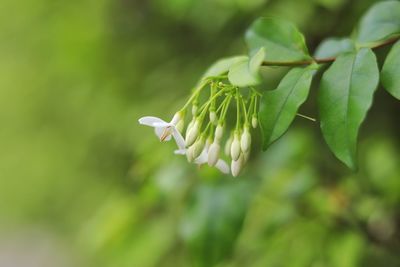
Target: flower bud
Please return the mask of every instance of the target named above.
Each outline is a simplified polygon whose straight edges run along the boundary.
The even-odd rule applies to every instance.
[[[252,122],[251,120],[252,124],[252,127],[255,128],[257,127],[258,123],[257,117],[256,116],[252,116]]]
[[[228,139],[225,144],[224,151],[226,155],[226,156],[230,156],[231,144],[232,146],[233,139],[232,134]]]
[[[198,107],[196,104],[193,104],[192,107],[192,116],[196,116],[197,115]]]
[[[184,120],[182,119],[177,123],[176,128],[180,133],[182,133],[184,128]]]
[[[186,147],[188,147],[192,145],[196,140],[198,136],[199,132],[200,123],[199,120],[196,120],[192,126],[192,127],[189,128],[186,134],[186,139],[185,143]]]
[[[176,125],[183,119],[183,116],[181,116],[180,112],[176,112],[178,113],[175,113],[172,120],[171,119],[171,124]]]
[[[248,160],[250,156],[250,149],[242,154],[244,154],[244,158],[243,163],[244,165]]]
[[[205,147],[207,151],[208,151],[208,150],[213,142],[212,138],[210,137],[208,137],[206,141]]]
[[[216,113],[215,111],[211,111],[209,114],[209,118],[211,123],[214,124],[216,124],[218,120],[217,117]]]
[[[193,156],[193,152],[194,146],[191,146],[187,149],[186,154],[186,155],[188,162],[193,162],[194,158]]]
[[[234,161],[238,160],[239,157],[241,153],[241,147],[239,139],[239,135],[236,133],[235,133],[233,141],[231,147],[231,152],[230,150],[231,157]]]
[[[214,166],[217,162],[219,158],[220,146],[218,142],[213,142],[210,147],[208,153],[208,165],[210,166]]]
[[[200,155],[204,148],[205,144],[205,138],[203,137],[201,137],[194,143],[193,148],[194,146],[193,151],[193,158],[196,159],[199,155],[200,157]]]
[[[220,141],[223,135],[223,126],[222,124],[218,124],[218,126],[216,128],[215,135],[215,139],[216,141]]]
[[[237,177],[242,169],[243,167],[244,161],[244,157],[242,153],[237,160],[232,160],[231,163],[231,172],[234,177]]]
[[[187,134],[194,124],[195,120],[195,118],[193,118],[189,123],[186,129],[186,136]]]
[[[241,136],[241,140],[240,142],[241,148],[243,152],[247,152],[250,148],[251,144],[251,136],[248,127],[245,127],[245,128]]]

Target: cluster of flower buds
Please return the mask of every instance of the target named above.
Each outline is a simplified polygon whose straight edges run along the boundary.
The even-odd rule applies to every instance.
[[[258,124],[257,113],[257,108],[260,94],[253,88],[239,88],[228,83],[224,83],[226,76],[207,78],[198,88],[194,90],[188,101],[181,110],[176,113],[171,122],[167,122],[155,117],[143,117],[138,121],[142,124],[154,127],[157,135],[161,141],[167,141],[174,137],[179,149],[174,152],[178,154],[186,155],[188,161],[200,165],[207,163],[210,166],[214,166],[224,173],[231,172],[234,177],[238,176],[249,157],[251,148],[251,127],[256,128]],[[184,131],[185,122],[185,118],[188,113],[191,113],[191,120]],[[225,157],[231,161],[230,168],[222,154],[221,145],[225,148]],[[232,121],[232,127],[228,131],[230,123]],[[231,119],[236,117],[236,123]],[[185,132],[185,138],[181,135]],[[230,114],[234,114],[234,116],[227,116]],[[188,110],[191,106],[191,112]]]

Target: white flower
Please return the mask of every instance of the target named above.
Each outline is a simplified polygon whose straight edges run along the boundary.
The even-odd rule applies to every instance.
[[[233,176],[236,177],[238,176],[243,167],[244,161],[244,157],[242,152],[237,160],[232,160],[231,163],[231,171]]]
[[[209,166],[213,166],[218,162],[220,150],[220,146],[218,142],[219,141],[214,141],[211,145],[208,151],[208,164]]]
[[[199,157],[197,157],[194,161],[194,163],[200,166],[204,164],[208,163],[208,149],[206,145],[201,153]],[[219,158],[214,166],[223,173],[227,175],[230,171],[229,165],[223,160]],[[175,150],[175,154],[185,155],[187,153],[187,149],[178,149],[180,150]]]
[[[235,133],[234,136],[233,142],[232,142],[230,154],[231,154],[231,158],[235,161],[237,161],[241,153],[241,147],[239,138],[239,134],[237,133]]]
[[[185,147],[185,143],[184,139],[176,127],[177,125],[182,119],[178,112],[176,113],[173,118],[169,123],[159,118],[150,116],[143,117],[138,120],[140,124],[148,126],[153,127],[155,128],[155,132],[158,137],[161,141],[167,141],[171,140],[171,136],[174,138],[179,149],[184,149]]]
[[[249,151],[251,144],[251,136],[248,127],[245,127],[245,128],[241,136],[241,140],[240,143],[242,151],[245,152]]]

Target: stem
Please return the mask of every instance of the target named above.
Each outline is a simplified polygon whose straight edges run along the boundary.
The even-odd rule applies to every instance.
[[[239,90],[240,89],[236,88],[236,102],[237,114],[236,129],[237,130],[239,130],[240,122],[240,107]]]
[[[248,123],[248,114],[247,112],[245,103],[242,97],[241,96],[241,100],[244,113],[245,121],[245,125],[249,124]]]
[[[201,91],[201,90],[207,86],[209,82],[206,82],[202,83],[199,87],[195,89],[192,95],[181,109],[181,111],[185,110],[188,106],[198,95]]]
[[[316,119],[302,114],[298,113],[296,115],[305,119],[307,119],[314,122],[316,121]]]
[[[291,62],[271,61],[265,61],[261,64],[264,66],[301,66],[310,65],[316,63],[321,64],[326,63],[330,63],[336,60],[336,57],[328,57],[330,58],[326,58],[318,59],[312,58],[308,60],[296,61]],[[377,49],[390,45],[394,43],[400,39],[400,35],[381,42],[371,46],[363,46],[373,49]]]
[[[229,107],[232,96],[233,95],[229,95],[226,99],[226,102],[223,104],[225,105],[222,111],[221,112],[220,118],[219,119],[221,124],[224,121],[227,111]]]

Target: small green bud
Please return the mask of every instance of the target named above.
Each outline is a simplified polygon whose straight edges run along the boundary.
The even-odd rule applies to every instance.
[[[215,111],[211,111],[209,114],[209,118],[211,123],[214,124],[216,124],[218,121],[218,119]]]
[[[198,108],[197,104],[193,104],[192,107],[192,116],[196,116],[197,114]]]
[[[251,123],[252,121],[252,126],[253,128],[257,128],[258,122],[258,121],[256,116],[252,116],[252,120]]]

